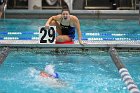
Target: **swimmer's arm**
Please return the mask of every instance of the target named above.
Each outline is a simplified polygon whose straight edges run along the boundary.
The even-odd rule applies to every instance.
[[[80,44],[83,44],[82,41],[81,37],[82,39],[82,36],[80,28],[80,24],[79,19],[75,16],[73,16],[73,18],[74,24],[77,30],[78,34],[78,39]]]
[[[51,21],[55,20],[53,21],[58,21],[61,17],[61,15],[55,15],[57,16],[53,16],[49,18],[45,25],[45,26],[49,26],[51,22]]]
[[[47,28],[49,26],[51,22],[55,17],[56,16],[53,16],[49,18],[45,25]]]

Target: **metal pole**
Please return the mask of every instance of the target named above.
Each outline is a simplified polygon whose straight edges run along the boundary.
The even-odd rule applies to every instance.
[[[140,0],[139,1],[139,25],[140,23]]]
[[[109,49],[109,53],[114,63],[118,69],[119,73],[120,74],[122,79],[126,85],[128,89],[130,92],[131,93],[140,93],[140,91],[137,86],[134,82],[131,76],[128,71],[122,63],[115,48],[113,48],[113,47]]]
[[[7,6],[7,4],[5,4],[4,7],[4,20],[5,18],[5,14]]]

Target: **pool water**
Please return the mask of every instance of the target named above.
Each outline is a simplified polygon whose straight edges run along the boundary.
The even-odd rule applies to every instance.
[[[118,20],[100,19],[80,19],[81,26],[81,30],[83,35],[83,39],[90,40],[140,40],[140,33],[139,28],[140,30],[140,24],[139,26],[138,20]],[[44,26],[47,20],[45,19],[7,19],[5,20],[0,20],[0,40],[3,40],[5,36],[6,38],[4,39],[11,39],[11,38],[8,37],[13,37],[12,39],[15,39],[17,37],[22,40],[25,40],[36,39],[40,36],[38,34],[34,34],[38,32],[39,32],[39,28],[40,26]],[[8,32],[17,32],[15,33],[9,33],[8,35]],[[22,32],[22,34],[16,33],[18,32]],[[76,37],[75,39],[77,39],[77,34]]]
[[[125,85],[121,79],[116,67],[115,66],[107,52],[100,51],[98,52],[94,52],[91,54],[60,54],[58,55],[32,52],[18,51],[12,51],[1,66],[0,69],[0,93],[53,93],[129,93]],[[122,61],[128,69],[135,82],[138,86],[140,89],[140,73],[139,75],[140,70],[139,65],[140,67],[140,58],[139,60],[140,53],[134,52],[120,52],[119,54]],[[55,65],[55,70],[59,75],[59,80],[64,83],[57,86],[56,85],[57,83],[52,84],[52,81],[45,79],[44,79],[37,74],[33,74],[33,73],[44,69],[44,67],[49,64],[51,64]]]

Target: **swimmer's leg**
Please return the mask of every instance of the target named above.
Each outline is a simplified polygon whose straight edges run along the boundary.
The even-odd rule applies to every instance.
[[[67,35],[60,35],[56,37],[56,41],[59,42],[69,42],[73,40]]]

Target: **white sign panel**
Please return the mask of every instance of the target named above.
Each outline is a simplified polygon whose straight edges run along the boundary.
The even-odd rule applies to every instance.
[[[56,38],[56,26],[50,26],[49,29],[47,29],[44,27],[40,27],[39,30],[39,43],[42,44],[55,44]]]

